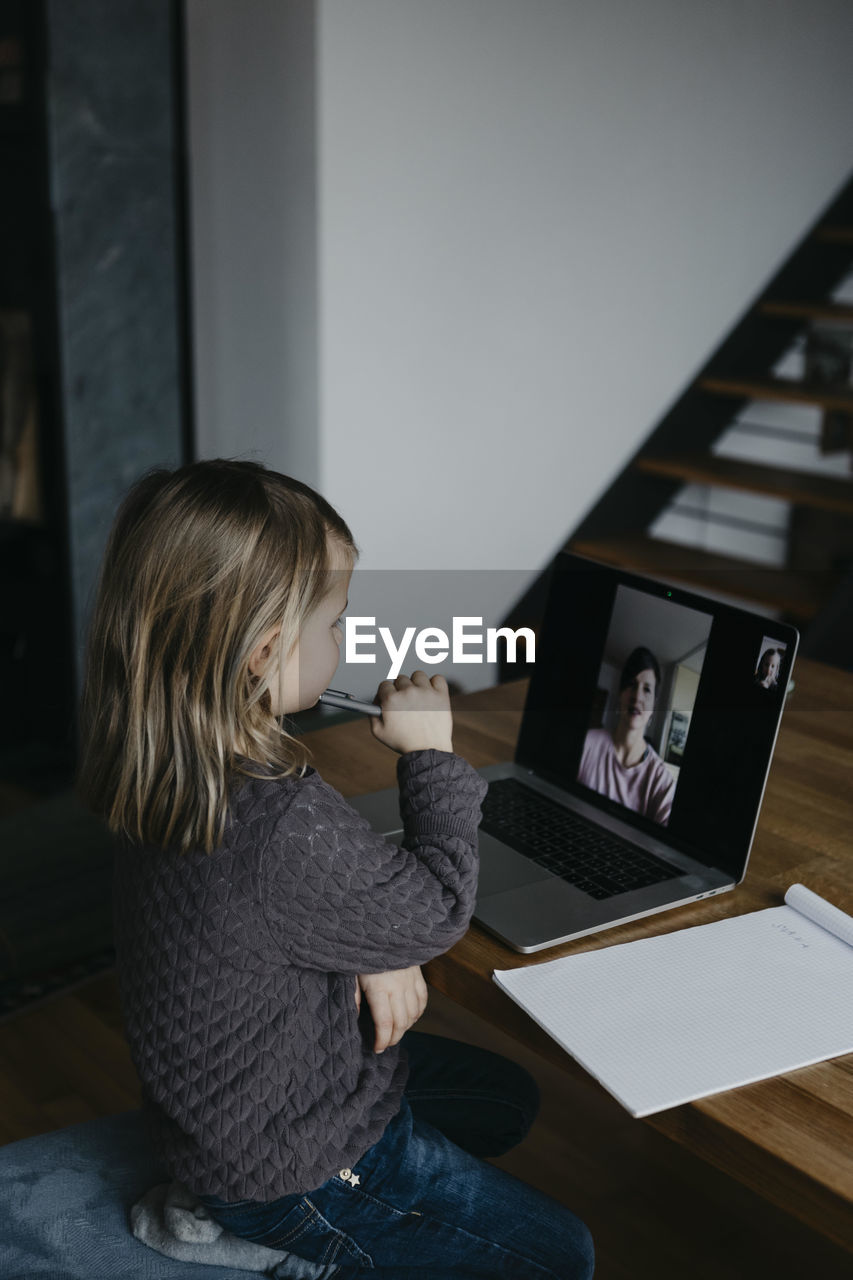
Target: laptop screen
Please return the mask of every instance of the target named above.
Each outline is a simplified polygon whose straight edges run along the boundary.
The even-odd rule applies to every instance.
[[[555,563],[515,760],[594,805],[703,862],[740,878],[745,866],[772,753],[798,637],[794,627],[694,594],[562,553]]]

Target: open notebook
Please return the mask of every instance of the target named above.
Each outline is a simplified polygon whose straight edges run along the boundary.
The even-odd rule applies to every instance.
[[[785,905],[632,942],[608,946],[539,965],[493,973],[495,982],[634,1116],[641,1117],[692,1100],[853,1051],[853,918],[797,883],[786,892]]]

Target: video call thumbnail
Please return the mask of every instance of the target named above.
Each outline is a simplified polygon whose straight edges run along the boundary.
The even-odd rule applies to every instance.
[[[768,636],[763,636],[754,675],[754,682],[757,687],[769,691],[775,690],[778,686],[781,667],[787,646]]]

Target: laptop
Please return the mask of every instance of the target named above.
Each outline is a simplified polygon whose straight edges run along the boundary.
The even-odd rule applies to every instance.
[[[733,889],[744,877],[799,639],[795,628],[730,604],[562,552],[553,563],[514,760],[479,769],[489,783],[479,835],[480,875],[474,919],[515,950],[528,953]],[[402,836],[397,791],[393,788],[351,800],[375,829],[394,837]]]

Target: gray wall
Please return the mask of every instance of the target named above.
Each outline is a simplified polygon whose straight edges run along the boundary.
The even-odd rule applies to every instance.
[[[248,452],[315,485],[319,484],[317,312],[320,302],[317,268],[318,216],[317,194],[315,6],[311,0],[191,0],[187,7],[187,61],[190,103],[189,125],[192,187],[192,230],[194,273],[193,322],[196,353],[196,409],[200,458]]]
[[[117,504],[129,485],[151,465],[177,466],[183,457],[173,99],[171,6],[159,0],[49,0],[48,9],[50,177],[56,244],[60,350],[77,686],[79,692],[85,631],[105,541]]]

